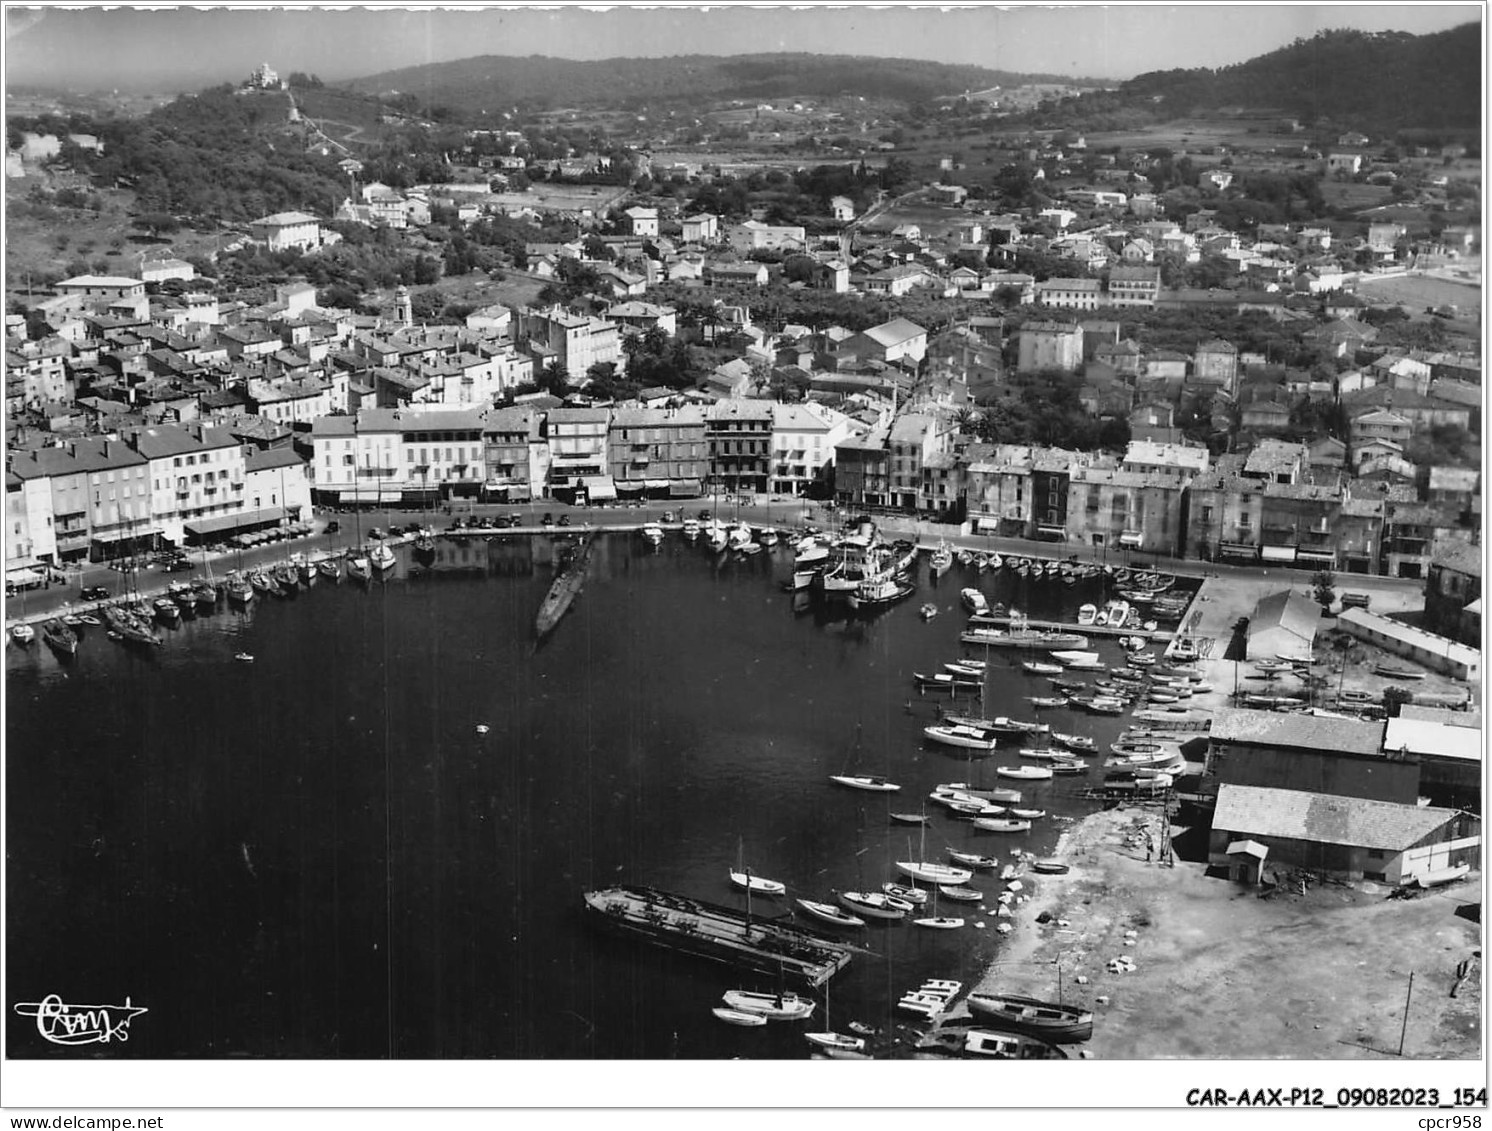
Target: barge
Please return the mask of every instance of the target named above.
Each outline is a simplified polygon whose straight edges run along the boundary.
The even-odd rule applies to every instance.
[[[812,986],[821,986],[848,964],[853,948],[787,923],[753,917],[741,911],[688,897],[637,886],[618,886],[584,893],[587,909],[596,914],[603,924],[624,934],[686,953],[773,976],[783,973],[803,980]]]

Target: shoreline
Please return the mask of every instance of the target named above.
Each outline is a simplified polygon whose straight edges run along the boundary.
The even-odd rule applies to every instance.
[[[1095,1020],[1092,1040],[1065,1048],[1070,1058],[1125,1059],[1394,1059],[1401,1034],[1407,977],[1415,976],[1404,1056],[1423,1059],[1476,1059],[1480,1040],[1481,983],[1452,998],[1460,966],[1479,962],[1480,926],[1463,912],[1480,899],[1480,875],[1412,900],[1391,900],[1382,884],[1317,884],[1304,893],[1248,887],[1208,875],[1206,862],[1159,859],[1164,814],[1155,807],[1122,806],[1089,814],[1064,830],[1052,855],[1071,869],[1061,875],[1020,874],[1028,901],[1013,906],[1013,930],[973,984],[973,992],[1010,993],[1092,1009]],[[1144,834],[1154,836],[1155,858],[1147,862]],[[950,1016],[968,1014],[961,1003]]]

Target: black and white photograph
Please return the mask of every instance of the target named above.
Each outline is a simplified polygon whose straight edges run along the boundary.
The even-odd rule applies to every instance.
[[[1085,1122],[1107,1110],[1361,1109],[1360,1125],[1475,1131],[1487,1102],[1483,956],[1482,287],[1485,4],[1409,4],[70,6],[5,4],[4,1051],[8,1111],[306,1108],[1033,1108]],[[889,1076],[818,1061],[902,1061]]]

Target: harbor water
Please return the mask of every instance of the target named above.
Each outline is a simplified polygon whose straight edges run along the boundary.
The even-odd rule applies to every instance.
[[[969,584],[1037,619],[1073,621],[1078,604],[1107,597],[1103,577],[1065,584],[955,568],[935,581],[919,562],[915,595],[868,616],[783,593],[791,551],[718,556],[675,535],[656,548],[631,535],[597,537],[585,589],[551,638],[535,647],[533,617],[554,574],[554,545],[546,537],[438,542],[435,561],[419,567],[407,545],[385,581],[330,583],[160,629],[166,646],[142,652],[88,627],[76,658],[62,663],[40,643],[7,649],[9,979],[16,1001],[131,1002],[149,1009],[105,1055],[136,1057],[663,1058],[806,1057],[801,1023],[734,1029],[709,1013],[729,988],[777,989],[774,980],[606,934],[583,912],[582,892],[619,883],[645,885],[746,909],[726,873],[739,865],[788,885],[788,898],[752,898],[752,914],[788,915],[794,897],[831,901],[836,890],[879,889],[903,859],[945,860],[948,847],[1008,858],[1013,847],[1043,855],[1069,820],[1096,806],[1078,796],[1125,720],[1033,708],[1022,696],[1053,694],[1048,680],[1020,671],[1029,653],[992,651],[984,701],[957,700],[960,711],[1041,720],[1100,740],[1089,776],[1022,785],[1026,804],[1050,811],[1028,835],[981,833],[925,799],[938,782],[995,779],[995,765],[1018,763],[1014,736],[976,762],[921,738],[947,696],[918,694],[911,677],[964,655],[959,588]],[[813,1029],[863,1022],[888,1031],[916,1019],[893,1008],[898,997],[930,976],[972,981],[998,954],[995,876],[979,872],[970,883],[988,894],[984,906],[943,902],[936,913],[966,917],[962,931],[874,925],[846,936],[861,950],[819,997]],[[34,1021],[9,1011],[11,1056],[67,1054],[37,1039]],[[885,775],[903,787],[889,796],[840,788],[827,779],[847,771]],[[925,829],[891,822],[889,814],[927,809]],[[1119,645],[1098,638],[1090,646],[1115,663]]]

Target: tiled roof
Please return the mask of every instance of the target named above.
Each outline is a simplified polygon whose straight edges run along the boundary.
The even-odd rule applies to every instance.
[[[1431,567],[1438,566],[1468,576],[1480,579],[1483,574],[1483,547],[1468,542],[1458,541],[1440,541],[1434,548],[1431,555]]]
[[[1210,734],[1211,741],[1300,748],[1311,750],[1366,755],[1379,755],[1382,748],[1383,722],[1367,722],[1286,714],[1242,708],[1218,708]]]
[[[1458,811],[1291,790],[1223,784],[1219,787],[1212,828],[1234,833],[1397,852],[1409,848],[1458,816]]]
[[[1306,642],[1313,642],[1320,623],[1320,608],[1316,603],[1287,591],[1269,595],[1258,601],[1249,622],[1248,633],[1250,637],[1277,628],[1282,628]]]

